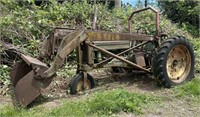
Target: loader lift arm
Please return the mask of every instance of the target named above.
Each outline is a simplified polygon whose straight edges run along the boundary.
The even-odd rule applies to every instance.
[[[44,78],[48,78],[50,77],[57,72],[60,67],[61,69],[61,65],[62,65],[64,61],[67,56],[71,52],[80,45],[83,41],[87,39],[88,36],[87,35],[83,29],[80,30],[76,31],[75,31],[67,35],[63,39],[61,43],[57,54],[55,58],[53,63],[52,63],[51,67],[42,74],[40,75]]]

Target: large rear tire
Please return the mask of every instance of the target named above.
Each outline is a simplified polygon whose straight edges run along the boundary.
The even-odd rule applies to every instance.
[[[181,36],[177,36],[179,37],[175,37],[168,39],[163,43],[161,45],[158,49],[154,56],[153,63],[153,73],[157,80],[160,84],[167,88],[169,88],[173,86],[178,85],[186,81],[191,80],[194,76],[194,53],[193,49],[191,45],[187,39]]]

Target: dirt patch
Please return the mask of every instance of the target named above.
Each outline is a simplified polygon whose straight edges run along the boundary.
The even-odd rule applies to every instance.
[[[47,102],[41,105],[39,105],[46,109],[50,109],[48,110],[61,106],[59,105],[63,105],[62,104],[61,100],[57,99],[58,100],[52,100],[54,101]]]
[[[50,98],[61,98],[68,97],[69,95],[68,91],[69,87],[70,78],[65,78],[57,77],[55,78],[54,78],[50,85],[45,89],[42,91],[42,95],[46,96]]]
[[[156,105],[155,104],[153,108],[149,109],[145,109],[144,115],[148,116],[149,117],[155,116],[170,117],[175,117],[173,116],[180,117],[187,117],[194,116],[196,117],[200,115],[200,107],[196,104],[191,104],[193,103],[187,100],[182,100],[171,98],[167,98],[166,100],[162,100],[161,104]]]
[[[95,81],[95,88],[90,90],[86,91],[86,93],[91,93],[96,91],[97,90],[107,90],[114,89],[117,87],[123,87],[127,89],[132,92],[140,92],[138,93],[145,92],[152,92],[156,90],[159,90],[159,87],[157,87],[154,79],[150,77],[152,76],[147,74],[138,72],[139,73],[113,73],[107,72],[101,71],[103,72],[89,72],[90,75],[94,77]],[[56,77],[52,82],[42,93],[43,95],[52,98],[68,98],[73,97],[73,96],[69,94],[69,86],[70,78],[60,78]]]
[[[183,117],[188,116],[196,116],[200,115],[200,106],[193,104],[190,101],[182,99],[180,100],[173,97],[172,96],[172,90],[170,89],[164,89],[158,86],[155,80],[151,75],[146,74],[138,72],[136,73],[121,73],[99,72],[90,72],[90,73],[95,79],[96,87],[93,89],[87,91],[84,93],[88,95],[100,90],[110,90],[122,87],[126,89],[131,92],[138,93],[151,94],[155,96],[162,97],[162,99],[161,103],[156,105],[152,105],[152,108],[148,108],[144,109],[144,114],[141,116],[149,117],[153,117],[151,116],[157,117],[161,117],[183,116]],[[69,95],[69,93],[65,90],[69,88],[66,85],[64,89],[61,88],[53,93],[53,94],[57,94],[55,92],[59,93],[62,99],[64,95],[64,98],[72,100],[75,99],[84,97],[84,95],[77,95],[75,96]],[[129,117],[136,116],[132,113],[129,113],[121,112],[117,114],[120,116]],[[63,82],[59,82],[60,86],[59,85],[55,85],[53,86],[62,87]],[[48,90],[47,88],[46,92],[50,92]],[[44,104],[48,107],[48,104]],[[51,91],[51,85],[49,88],[50,88]],[[52,96],[55,97],[55,95]],[[54,104],[57,105],[59,104]]]
[[[96,87],[93,89],[84,92],[84,95],[80,94],[76,95],[70,95],[69,92],[69,86],[70,78],[60,78],[58,77],[53,80],[49,87],[42,91],[42,96],[32,103],[31,106],[41,106],[46,109],[52,109],[58,107],[62,104],[62,100],[74,100],[82,98],[88,97],[95,92],[99,90],[110,90],[122,87],[126,89],[131,92],[138,93],[149,94],[153,94],[151,95],[162,97],[162,99],[161,103],[156,105],[152,105],[152,108],[147,108],[143,109],[145,113],[141,116],[153,117],[151,116],[158,117],[163,116],[167,117],[176,116],[199,116],[200,114],[200,107],[196,104],[192,104],[190,101],[182,99],[180,100],[175,98],[171,96],[172,90],[170,89],[164,89],[157,86],[155,79],[150,75],[146,74],[142,72],[126,73],[113,73],[109,72],[102,70],[104,71],[96,72],[92,72],[88,73],[91,74],[95,79]],[[0,96],[0,101],[1,105],[5,105],[10,104],[12,103],[11,99],[8,95],[6,96]],[[117,114],[120,116],[128,117],[135,116],[133,113],[129,113],[121,112]]]
[[[1,96],[0,94],[0,102],[1,106],[10,105],[12,104],[12,101],[10,96]]]

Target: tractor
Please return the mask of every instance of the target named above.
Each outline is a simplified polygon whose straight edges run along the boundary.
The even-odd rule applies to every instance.
[[[161,85],[168,88],[181,84],[192,79],[194,75],[194,53],[193,48],[190,43],[185,37],[181,36],[169,37],[165,34],[161,34],[159,30],[159,12],[155,9],[151,7],[147,7],[133,12],[128,19],[128,31],[125,33],[119,33],[106,31],[92,30],[88,30],[83,27],[78,29],[61,28],[57,27],[52,30],[48,38],[44,40],[40,49],[40,54],[37,59],[19,52],[15,52],[21,60],[15,64],[10,75],[14,90],[15,98],[19,105],[23,107],[27,106],[40,95],[42,90],[48,87],[54,77],[56,77],[56,72],[62,67],[70,53],[75,50],[77,59],[77,73],[74,78],[70,81],[69,85],[71,94],[75,94],[80,91],[87,90],[95,87],[94,78],[87,72],[93,69],[107,67],[111,67],[114,71],[119,72],[120,70],[139,71],[144,72],[147,74],[152,74]],[[135,14],[147,10],[152,11],[155,15],[155,35],[137,34],[132,33],[131,24],[132,24],[131,20]],[[55,54],[55,58],[50,66],[41,61],[43,60]]]

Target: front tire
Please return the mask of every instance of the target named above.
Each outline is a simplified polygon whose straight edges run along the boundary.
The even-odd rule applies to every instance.
[[[191,80],[194,76],[194,52],[192,47],[188,40],[186,38],[179,36],[177,37],[171,38],[166,40],[158,49],[154,56],[153,63],[153,73],[157,80],[160,84],[167,88],[181,84],[185,81]]]
[[[87,73],[87,77],[85,85],[84,82],[84,74],[85,73],[81,72],[79,73],[71,80],[69,85],[70,89],[70,93],[72,94],[76,94],[80,92],[94,88],[95,85],[93,77]]]

